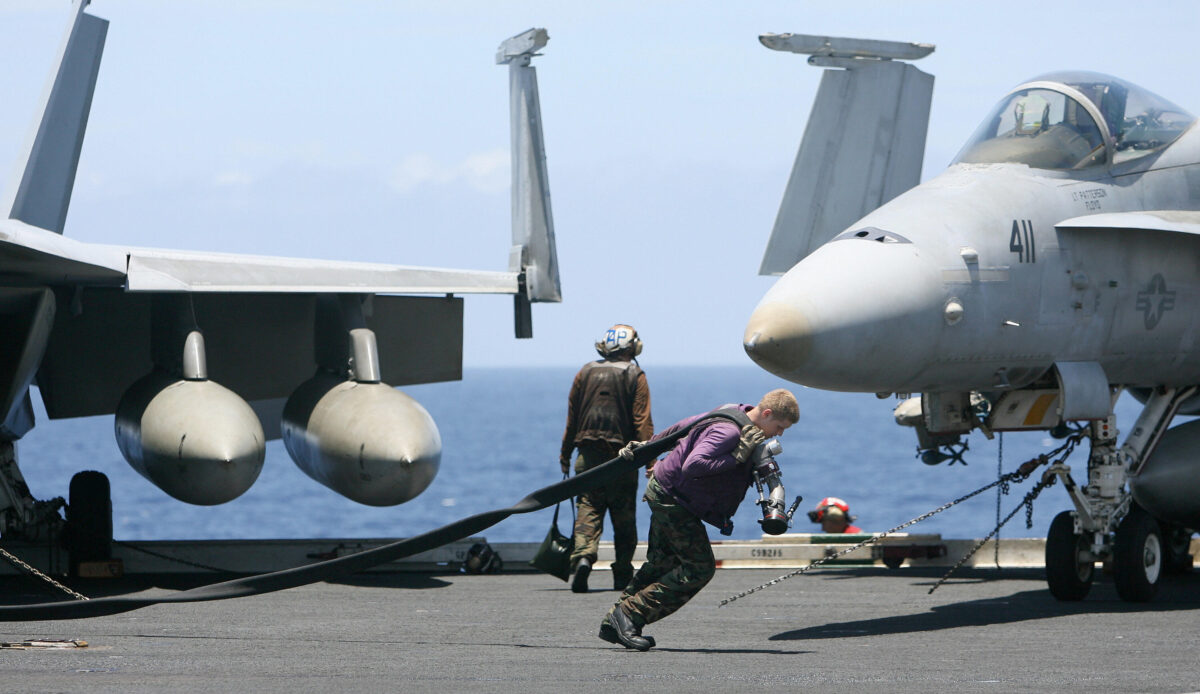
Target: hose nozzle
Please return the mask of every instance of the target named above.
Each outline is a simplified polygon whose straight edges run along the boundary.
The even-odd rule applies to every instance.
[[[764,533],[772,535],[781,535],[791,526],[791,518],[800,501],[799,497],[789,510],[785,510],[786,493],[781,480],[782,474],[775,456],[782,452],[782,445],[776,440],[772,439],[759,445],[752,455],[752,471],[759,497],[757,504],[762,508],[763,518],[759,521]]]

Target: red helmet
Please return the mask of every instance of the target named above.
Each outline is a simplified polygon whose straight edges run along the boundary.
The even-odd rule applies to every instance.
[[[853,522],[857,517],[849,515],[849,506],[845,501],[837,497],[825,497],[819,501],[815,508],[807,514],[813,523],[820,523],[824,518],[828,510],[832,509],[836,509],[846,516],[848,522]]]

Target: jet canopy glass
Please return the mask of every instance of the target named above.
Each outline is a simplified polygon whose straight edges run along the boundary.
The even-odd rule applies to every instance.
[[[1002,100],[978,129],[955,159],[955,163],[1022,163],[1034,168],[1063,170],[1082,169],[1112,161],[1117,164],[1161,150],[1180,136],[1195,120],[1194,116],[1166,100],[1142,88],[1111,76],[1088,72],[1059,72],[1041,76],[1019,87]]]

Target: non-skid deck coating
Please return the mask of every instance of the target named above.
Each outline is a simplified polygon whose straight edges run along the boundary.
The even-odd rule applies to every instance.
[[[1102,577],[1086,601],[1061,604],[1048,595],[1039,569],[967,570],[930,596],[926,593],[944,569],[842,569],[812,571],[718,609],[720,599],[780,575],[771,570],[720,570],[710,585],[680,612],[646,629],[660,644],[645,654],[613,646],[595,637],[599,621],[615,597],[607,571],[592,573],[593,592],[579,596],[551,576],[523,573],[476,576],[453,574],[373,574],[334,584],[324,583],[262,596],[218,602],[156,606],[121,615],[77,621],[0,624],[0,642],[78,638],[90,644],[82,649],[0,650],[0,674],[5,692],[456,692],[757,691],[890,692],[1179,692],[1200,690],[1197,625],[1200,621],[1200,573],[1166,579],[1155,603],[1131,604],[1120,601],[1107,577]],[[176,576],[154,580],[76,581],[72,585],[90,596],[129,590],[163,591],[196,585]],[[27,578],[4,578],[0,588],[10,602],[54,599]]]

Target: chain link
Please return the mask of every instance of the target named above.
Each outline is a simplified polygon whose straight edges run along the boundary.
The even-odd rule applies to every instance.
[[[73,532],[77,534],[88,536],[92,539],[122,547],[171,562],[218,573],[233,574],[242,573],[239,572],[212,566],[165,554],[152,550],[144,548],[130,542],[107,538],[86,528],[74,527]]]
[[[808,565],[776,578],[768,582],[723,599],[718,606],[722,607],[736,600],[777,584],[792,577],[806,573],[819,566],[863,547],[877,543],[888,536],[966,501],[994,487],[1002,486],[1006,491],[1010,482],[1024,481],[1036,468],[1049,462],[1051,458],[1061,455],[1059,462],[1065,460],[1082,438],[1082,434],[1077,434],[1072,436],[1062,445],[1047,454],[1043,454],[1024,463],[1014,471],[1000,476],[997,480],[924,514],[876,535],[848,548],[813,562]],[[1032,501],[1042,489],[1053,484],[1055,478],[1051,476],[1042,480],[1022,503],[1032,509]],[[992,537],[1008,519],[1004,519],[987,538],[973,549],[966,557],[973,555],[982,544]],[[965,562],[966,556],[958,564]],[[1016,508],[1009,517],[1016,513]],[[957,564],[951,571],[958,568]]]
[[[90,598],[75,591],[57,581],[4,549],[0,547],[0,555],[15,567],[47,582],[56,588],[77,600],[89,600]],[[232,574],[236,572],[211,566],[164,554],[137,546],[128,542],[112,540],[113,544],[117,545],[171,562],[220,573],[227,573]]]
[[[17,568],[24,570],[30,574],[47,582],[56,588],[78,600],[86,601],[90,599],[60,583],[2,548],[0,548],[0,555]]]
[[[1027,507],[1027,514],[1031,516],[1032,512],[1032,503],[1042,490],[1053,485],[1057,478],[1052,475],[1043,478],[1009,514],[983,539],[969,551],[929,590],[927,594],[932,594],[935,590],[948,580],[952,574],[956,571],[1005,525],[1023,506]]]
[[[113,540],[113,544],[117,545],[171,562],[220,573],[235,574],[240,572],[215,567],[168,555],[144,548],[136,545],[129,542]]]
[[[881,533],[875,535],[855,545],[834,554],[813,562],[808,565],[758,586],[729,597],[721,601],[719,606],[724,606],[736,600],[781,582],[794,576],[805,573],[819,566],[858,549],[878,542],[884,538],[914,524],[918,523],[988,490],[1009,479],[1015,479],[1019,476],[1018,472],[1009,473],[1003,477],[942,506]]]
[[[998,526],[1000,524],[1002,508],[1001,505],[1001,497],[1009,494],[1009,484],[1006,482],[1001,484],[997,490],[996,505],[996,521]],[[1003,474],[1003,453],[1004,433],[999,431],[998,441],[997,478],[1002,478]],[[1001,568],[999,558],[1000,542],[998,536],[994,547],[994,562],[997,569]]]

